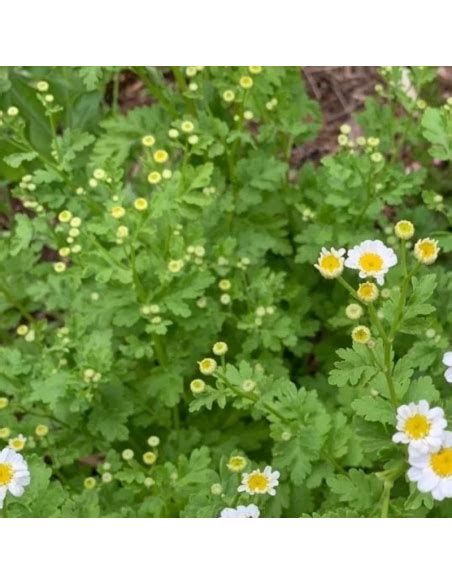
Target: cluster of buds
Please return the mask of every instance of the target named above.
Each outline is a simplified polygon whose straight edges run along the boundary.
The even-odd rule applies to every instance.
[[[102,375],[98,372],[91,368],[88,368],[83,371],[83,378],[86,384],[87,383],[98,383],[101,379]]]
[[[112,184],[112,179],[103,168],[99,168],[94,169],[91,177],[88,182],[89,186],[94,189],[98,186],[99,182],[103,182],[108,184]],[[79,193],[83,195],[83,192]]]
[[[73,216],[69,210],[64,210],[59,213],[58,217],[60,224],[58,230],[65,229],[67,230],[66,237],[66,241],[68,245],[61,247],[58,251],[59,255],[62,259],[67,258],[72,254],[80,253],[82,247],[76,241],[80,234],[80,227],[82,223],[82,219],[79,217]],[[54,270],[58,273],[64,272],[67,266],[63,260],[58,262],[54,263]]]
[[[22,324],[17,327],[16,332],[19,336],[23,337],[25,341],[29,342],[33,342],[35,339],[35,331],[27,325],[23,324]]]
[[[206,376],[213,375],[217,369],[218,365],[215,359],[207,357],[198,362],[199,369],[202,374]],[[213,354],[220,357],[222,362],[222,368],[225,364],[225,356],[228,350],[228,345],[222,341],[214,343],[212,350]],[[204,392],[206,385],[202,379],[194,379],[190,384],[191,393],[198,394]]]

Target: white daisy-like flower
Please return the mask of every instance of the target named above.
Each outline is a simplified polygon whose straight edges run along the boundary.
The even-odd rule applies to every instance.
[[[222,510],[221,514],[221,518],[259,518],[260,514],[259,508],[255,504],[251,504],[247,506],[240,505],[236,508],[226,508]]]
[[[393,435],[392,440],[397,443],[410,444],[410,450],[417,450],[421,452],[427,452],[439,447],[443,437],[444,430],[447,425],[443,409],[439,407],[430,408],[427,401],[421,400],[418,404],[412,403],[400,406],[397,410],[397,423],[396,427],[398,431]]]
[[[30,475],[27,464],[22,455],[18,453],[12,448],[7,447],[0,451],[0,509],[2,509],[4,500],[8,491],[14,496],[18,497],[22,496],[25,487],[30,484]]]
[[[452,383],[452,351],[449,351],[444,354],[442,362],[447,368],[444,374],[445,379],[448,383]]]
[[[389,269],[397,264],[397,257],[393,250],[385,245],[379,240],[366,240],[348,251],[347,258],[344,265],[349,268],[359,270],[359,277],[364,279],[370,277],[375,278],[378,284],[383,285],[385,275]]]
[[[422,493],[431,492],[432,497],[436,500],[441,501],[446,498],[452,497],[452,432],[447,431],[443,433],[440,445],[430,452],[421,452],[418,450],[412,450],[409,454],[409,463],[411,468],[408,471],[408,478],[412,481],[417,483],[417,487]]]
[[[279,485],[279,480],[280,475],[279,471],[272,471],[271,466],[266,466],[262,472],[260,469],[255,470],[250,473],[244,473],[242,476],[242,483],[238,488],[238,492],[246,492],[251,495],[260,494],[268,494],[272,496],[276,494],[275,487]]]
[[[324,278],[331,279],[337,278],[342,274],[344,266],[344,256],[346,251],[343,247],[337,250],[334,248],[329,249],[323,247],[316,264],[314,264]]]

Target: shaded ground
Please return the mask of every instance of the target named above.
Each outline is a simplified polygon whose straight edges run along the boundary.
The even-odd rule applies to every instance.
[[[292,157],[294,163],[297,167],[304,159],[313,159],[318,160],[325,155],[337,149],[337,137],[340,125],[350,121],[351,115],[357,110],[361,109],[367,96],[374,92],[374,88],[378,80],[377,67],[306,67],[302,69],[308,93],[320,103],[323,116],[323,126],[316,140],[295,150]]]

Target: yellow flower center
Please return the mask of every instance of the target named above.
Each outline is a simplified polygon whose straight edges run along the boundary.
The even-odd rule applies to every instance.
[[[434,472],[438,475],[442,477],[452,476],[452,448],[445,448],[436,453],[431,455],[430,462],[432,468]]]
[[[430,421],[422,414],[416,414],[409,418],[405,423],[404,429],[407,435],[408,434],[410,438],[415,439],[420,439],[425,437],[428,433],[430,429],[431,425]]]
[[[358,295],[360,299],[367,300],[373,300],[377,298],[378,294],[378,290],[374,284],[369,282],[365,282],[367,283],[360,284],[358,291]]]
[[[265,491],[268,487],[269,481],[266,475],[262,473],[257,473],[249,476],[248,481],[248,486],[250,490],[255,491]]]
[[[3,487],[9,485],[14,475],[14,471],[12,466],[10,464],[6,463],[0,463],[0,487]]]
[[[337,257],[333,255],[325,255],[320,261],[320,266],[322,269],[326,271],[331,272],[340,268],[341,266],[341,260]]]
[[[227,466],[231,469],[239,471],[243,469],[246,465],[246,460],[242,457],[231,457]]]
[[[425,242],[421,242],[418,246],[418,249],[420,253],[423,258],[428,259],[432,257],[436,254],[436,246],[434,242],[428,241],[423,241]]]
[[[381,256],[375,253],[370,252],[366,252],[360,257],[359,262],[360,267],[363,271],[368,272],[376,272],[380,271],[383,267],[383,260]]]

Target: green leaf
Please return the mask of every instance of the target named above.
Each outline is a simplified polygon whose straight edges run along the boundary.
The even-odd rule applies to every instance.
[[[351,504],[353,508],[364,510],[368,510],[375,506],[381,496],[383,484],[374,474],[365,474],[363,470],[352,469],[348,472],[348,476],[336,475],[329,477],[327,482],[332,492],[336,494],[341,502],[346,502]]]
[[[432,157],[442,160],[452,160],[452,117],[449,111],[442,110],[428,107],[423,114],[421,122],[423,136],[433,145],[429,151]]]
[[[22,163],[22,162],[34,160],[39,154],[35,151],[31,151],[29,152],[17,153],[5,156],[3,159],[8,165],[14,168],[18,168]]]
[[[404,397],[404,401],[409,402],[417,402],[421,400],[426,400],[430,402],[436,402],[440,397],[440,393],[436,388],[431,377],[429,376],[424,376],[418,378],[411,382],[408,391]]]
[[[10,250],[10,255],[15,256],[23,250],[28,248],[33,236],[33,224],[31,220],[26,215],[22,214],[16,214],[16,225],[13,238],[12,239],[12,244]]]
[[[393,408],[389,402],[382,398],[378,397],[364,396],[353,401],[351,405],[355,412],[366,420],[366,421],[394,424],[395,420],[395,413]]]
[[[372,362],[365,346],[355,344],[353,348],[339,349],[337,353],[341,360],[334,363],[335,368],[330,373],[328,381],[331,385],[335,385],[339,387],[350,385],[354,386],[360,383],[365,384],[378,372]]]

